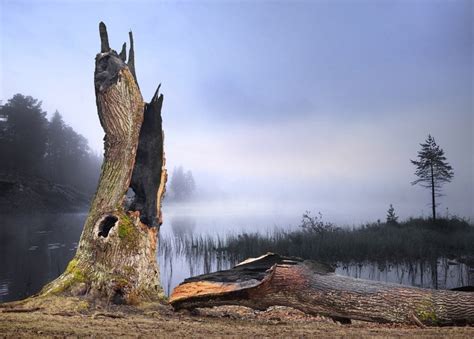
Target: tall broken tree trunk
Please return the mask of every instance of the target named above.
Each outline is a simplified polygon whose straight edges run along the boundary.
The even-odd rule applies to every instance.
[[[276,305],[293,307],[307,313],[327,316],[339,319],[353,319],[378,322],[412,323],[434,325],[474,323],[474,293],[425,289],[381,282],[358,279],[336,275],[331,267],[313,261],[282,257],[271,253],[258,258],[246,260],[232,269],[190,278],[175,288],[170,298],[171,305],[176,309],[187,308],[210,307],[222,305],[240,305],[262,310]]]
[[[105,132],[104,144],[105,152],[99,184],[84,227],[75,257],[61,276],[43,288],[41,295],[59,294],[74,295],[84,295],[117,303],[135,304],[144,301],[156,300],[162,297],[156,256],[157,250],[157,237],[161,220],[161,201],[165,190],[166,176],[161,113],[163,95],[159,95],[159,86],[150,103],[144,103],[135,74],[133,37],[130,31],[130,42],[129,59],[126,63],[126,45],[124,44],[120,54],[110,48],[105,24],[101,22],[99,27],[101,43],[101,52],[97,54],[94,78],[97,108],[101,124]],[[129,203],[126,197],[130,187],[134,193],[133,201]]]

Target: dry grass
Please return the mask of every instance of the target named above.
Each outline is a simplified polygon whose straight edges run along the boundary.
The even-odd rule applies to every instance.
[[[465,327],[419,328],[415,325],[411,326],[392,324],[377,324],[361,322],[354,322],[350,325],[342,325],[324,317],[314,317],[289,308],[275,307],[263,312],[254,311],[248,308],[231,306],[197,310],[193,312],[173,312],[169,306],[156,304],[144,306],[138,309],[125,306],[96,306],[85,309],[77,306],[78,300],[67,300],[50,298],[45,300],[12,305],[17,308],[32,308],[31,312],[0,312],[0,336],[13,337],[23,336],[28,337],[61,337],[66,336],[93,337],[154,337],[158,336],[171,337],[214,337],[218,336],[249,337],[255,336],[270,337],[313,337],[317,336],[330,337],[347,336],[368,337],[396,337],[403,336],[426,337],[474,337],[474,327]]]

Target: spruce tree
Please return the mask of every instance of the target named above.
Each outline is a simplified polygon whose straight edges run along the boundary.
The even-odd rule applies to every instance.
[[[425,141],[425,143],[420,144],[421,149],[418,153],[418,160],[410,160],[416,167],[415,175],[419,178],[412,182],[412,185],[420,184],[420,186],[430,189],[431,193],[432,219],[436,222],[436,201],[435,199],[441,195],[441,188],[444,183],[450,182],[454,175],[453,169],[449,163],[448,163],[443,151],[436,143],[434,138],[429,134],[428,137]]]
[[[387,212],[386,223],[389,224],[394,225],[398,224],[398,217],[395,213],[394,207],[391,203]]]

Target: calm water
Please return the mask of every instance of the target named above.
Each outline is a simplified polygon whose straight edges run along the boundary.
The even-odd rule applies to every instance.
[[[0,302],[21,299],[38,292],[41,287],[61,274],[76,250],[86,213],[32,216],[0,216]],[[253,215],[248,213],[239,215],[238,209],[220,210],[220,214],[216,216],[209,213],[196,213],[192,210],[179,208],[168,207],[164,210],[166,218],[162,230],[162,237],[168,239],[166,248],[162,246],[158,258],[160,265],[162,284],[167,294],[180,282],[190,276],[228,268],[235,264],[235,260],[209,253],[196,253],[189,255],[182,249],[175,248],[171,239],[182,239],[194,234],[218,234],[223,235],[229,232],[252,231],[260,231],[265,232],[272,229],[277,225],[286,227],[297,224],[299,217],[292,217],[288,214],[270,211],[266,214],[260,212]],[[474,284],[474,272],[464,265],[440,259],[434,271],[432,267],[418,263],[409,265],[383,266],[369,263],[341,265],[337,269],[337,273],[363,278],[394,282],[425,287],[434,287],[436,280],[439,288],[450,288]]]
[[[58,214],[60,215],[24,216],[0,216],[0,302],[24,298],[35,293],[47,282],[52,280],[62,273],[70,259],[74,256],[86,214]]]

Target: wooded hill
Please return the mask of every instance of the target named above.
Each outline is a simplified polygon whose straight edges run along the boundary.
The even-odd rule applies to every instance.
[[[69,210],[80,208],[84,209],[95,190],[99,174],[102,159],[89,148],[87,140],[64,122],[60,113],[56,111],[48,122],[46,112],[42,110],[40,101],[31,97],[17,94],[0,107],[0,205],[3,211],[8,211],[8,206],[20,205],[27,206],[35,210],[53,210],[57,208]]]

